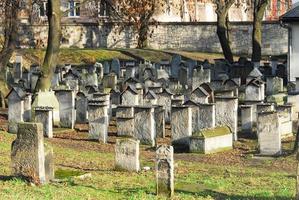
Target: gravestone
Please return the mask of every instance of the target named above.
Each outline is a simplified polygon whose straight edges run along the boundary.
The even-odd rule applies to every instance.
[[[257,132],[258,138],[259,150],[261,155],[280,155],[281,153],[281,138],[279,122],[278,114],[275,112],[261,112],[263,113],[258,113],[257,124]]]
[[[17,133],[17,123],[22,122],[23,122],[24,112],[24,98],[26,97],[26,93],[20,88],[15,87],[11,89],[11,90],[7,96],[6,98],[8,99],[8,131],[11,133]]]
[[[156,153],[156,191],[157,195],[161,195],[169,197],[172,197],[174,194],[174,160],[173,155],[174,151],[172,146],[161,145],[157,148]]]
[[[171,101],[173,97],[173,94],[167,89],[163,88],[163,91],[160,93],[156,93],[157,99],[157,104],[163,106],[165,110],[165,122],[168,123],[170,122],[171,114]]]
[[[116,114],[117,126],[117,135],[120,136],[133,136],[134,130],[134,107],[128,106],[119,106],[118,105]]]
[[[78,92],[76,98],[76,102],[75,106],[76,110],[76,123],[85,123],[87,122],[87,118],[88,112],[87,113],[88,103],[88,99],[86,95],[82,92]]]
[[[55,90],[55,94],[59,103],[59,110],[60,122],[60,126],[63,128],[68,128],[73,129],[74,127],[76,115],[75,110],[75,92],[69,89],[58,89],[60,90]]]
[[[134,138],[138,139],[143,144],[147,144],[153,146],[155,146],[156,142],[156,132],[154,114],[154,109],[153,107],[139,106],[134,108]]]
[[[12,144],[11,158],[12,166],[12,173],[16,176],[20,176],[25,178],[31,182],[38,184],[42,184],[46,183],[45,170],[45,155],[44,148],[43,129],[42,124],[38,123],[18,123],[18,131],[16,140]]]
[[[111,72],[114,72],[119,78],[120,74],[120,63],[119,59],[115,58],[116,59],[112,59],[111,66]]]
[[[101,141],[99,142],[107,143],[108,137],[108,128],[109,124],[108,113],[108,105],[102,102],[96,101],[89,101],[88,106],[88,110],[89,130],[89,135],[90,139],[93,139]]]
[[[267,77],[266,84],[266,93],[267,95],[271,95],[279,93],[283,91],[283,79],[278,77]]]
[[[115,151],[116,155],[115,156],[115,165],[116,169],[137,172],[140,170],[139,151],[139,140],[132,139],[128,138],[124,138],[122,139],[118,139],[116,140]]]
[[[193,69],[192,82],[192,88],[193,90],[197,88],[202,84],[204,83],[208,83],[211,82],[211,73],[210,69],[205,69],[202,67],[198,68]]]
[[[199,113],[197,129],[201,129],[214,128],[216,125],[216,108],[215,104],[199,104]]]
[[[103,79],[103,87],[106,88],[116,89],[117,83],[117,75],[115,73],[111,73],[109,74],[104,76]]]
[[[129,85],[126,89],[121,95],[121,99],[122,105],[132,106],[136,106],[139,105],[139,94],[138,92],[133,86]]]
[[[173,56],[171,62],[171,76],[175,78],[178,78],[179,72],[179,67],[182,61],[182,59],[180,55],[177,54]]]
[[[156,136],[159,138],[165,138],[165,111],[163,107],[164,106],[156,106],[154,107],[155,111],[155,115],[154,113],[156,128]]]
[[[22,80],[22,56],[18,55],[17,54],[16,59],[14,65],[14,69],[15,71],[14,76],[14,80],[16,84],[21,78]]]
[[[31,92],[34,92],[36,88],[36,86],[41,75],[41,73],[39,72],[32,72],[30,79]]]
[[[241,113],[241,128],[243,133],[252,133],[253,123],[253,106],[251,105],[243,105],[240,107]]]
[[[49,138],[53,138],[53,108],[51,107],[35,107],[35,122],[43,124],[43,132],[45,137]]]
[[[237,135],[238,115],[238,98],[236,97],[215,97],[216,107],[216,126],[228,126],[231,130],[233,134],[234,141],[238,140],[237,139]]]
[[[108,61],[104,61],[103,67],[104,71],[104,75],[106,75],[110,73],[110,65]]]
[[[192,113],[191,108],[190,108],[186,106],[173,106],[171,109],[171,140],[173,145],[180,147],[184,149],[189,149],[189,141],[190,137],[192,134]]]
[[[24,98],[24,114],[23,118],[24,122],[30,122],[31,120],[31,115],[32,113],[31,108],[32,100],[32,96],[31,94],[27,94]]]
[[[293,135],[293,130],[292,113],[292,105],[286,104],[288,105],[280,105],[276,107],[276,110],[278,114],[280,126],[280,130],[281,138],[284,138],[289,137]],[[297,131],[296,129],[295,131]]]

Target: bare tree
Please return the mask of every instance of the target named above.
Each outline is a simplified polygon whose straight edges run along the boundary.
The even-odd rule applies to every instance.
[[[0,70],[3,70],[6,66],[10,59],[16,47],[16,43],[18,36],[18,31],[19,21],[18,17],[20,9],[20,6],[21,0],[2,0],[1,2],[0,0],[1,18],[2,26],[4,30],[3,41],[2,48],[0,54]]]
[[[260,62],[261,58],[262,40],[262,23],[267,6],[269,4],[269,0],[254,0],[254,2],[253,7],[254,5],[253,14],[253,24],[252,43],[252,61],[255,62]]]
[[[48,0],[48,6],[47,15],[49,27],[48,34],[48,41],[46,53],[42,67],[42,76],[39,81],[37,88],[37,89],[44,90],[49,90],[51,85],[51,80],[53,76],[54,70],[56,66],[58,58],[59,51],[61,38],[61,19],[60,0]]]
[[[235,2],[235,0],[216,0],[214,1],[217,7],[216,9],[217,19],[217,33],[222,49],[225,59],[229,61],[231,64],[234,60],[233,59],[233,54],[230,45],[230,40],[229,21],[228,14],[229,10],[231,7]]]
[[[148,38],[150,29],[149,25],[156,22],[153,18],[153,16],[155,12],[157,7],[163,4],[163,2],[158,0],[115,0],[115,4],[117,7],[118,15],[120,18],[121,23],[117,23],[122,31],[123,30],[128,26],[130,26],[137,35],[137,48],[146,48],[148,44]]]

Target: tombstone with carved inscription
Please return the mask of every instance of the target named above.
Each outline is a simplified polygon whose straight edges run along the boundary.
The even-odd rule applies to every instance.
[[[159,145],[156,151],[156,189],[157,195],[164,195],[169,197],[173,196],[174,192],[174,164],[173,153],[174,151],[172,146],[163,145]]]
[[[139,153],[139,140],[137,140],[129,138],[125,138],[121,139],[117,139],[116,141],[115,152],[115,165],[116,169],[120,170],[133,171],[137,172],[140,170]]]

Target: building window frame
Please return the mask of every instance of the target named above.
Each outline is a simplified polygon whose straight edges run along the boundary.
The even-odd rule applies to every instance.
[[[44,1],[43,3],[42,1],[40,6],[39,4],[39,17],[42,18],[46,18],[47,17],[48,7],[48,3]]]
[[[81,11],[80,2],[71,0],[71,1],[68,2],[68,7],[69,11],[68,13],[68,17],[73,18],[79,18],[81,15]]]

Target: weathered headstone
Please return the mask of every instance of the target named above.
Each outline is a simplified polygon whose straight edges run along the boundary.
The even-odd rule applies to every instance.
[[[190,108],[186,106],[173,106],[171,109],[171,136],[172,144],[182,148],[185,149],[189,149],[189,143],[190,137],[192,134],[192,115],[191,108]]]
[[[175,78],[178,78],[179,67],[181,63],[182,59],[181,56],[176,54],[176,55],[173,56],[171,62],[171,76]]]
[[[235,142],[237,139],[237,135],[238,115],[238,98],[236,97],[215,97],[216,107],[216,126],[229,126],[233,134]]]
[[[258,138],[259,150],[261,155],[280,155],[281,153],[281,137],[279,123],[278,114],[275,112],[261,112],[263,113],[258,113],[257,126],[257,132]]]
[[[154,113],[156,128],[156,136],[160,138],[165,138],[165,111],[163,107],[164,106],[155,106],[155,115]]]
[[[155,146],[156,142],[156,132],[154,114],[154,109],[153,107],[139,106],[134,108],[134,138],[138,139],[143,144],[148,144],[154,146]]]
[[[76,115],[75,112],[75,94],[73,90],[67,89],[58,89],[60,90],[55,90],[55,94],[58,100],[59,104],[60,125],[63,128],[68,128],[73,129],[74,127]]]
[[[114,72],[119,78],[120,72],[120,63],[119,59],[115,58],[116,59],[112,59],[111,66],[111,72]]]
[[[161,145],[157,148],[156,153],[156,189],[157,195],[164,195],[170,197],[174,196],[174,162],[173,155],[174,151],[172,146]]]
[[[101,141],[99,142],[107,143],[108,137],[108,128],[109,124],[108,113],[108,105],[102,102],[92,101],[91,100],[88,104],[88,110],[89,130],[89,135],[90,139],[95,139]]]
[[[241,122],[242,132],[245,133],[252,133],[253,123],[253,106],[251,105],[243,105],[240,107],[241,111]]]
[[[124,138],[122,139],[118,139],[116,140],[115,151],[116,155],[115,156],[115,164],[116,169],[124,170],[129,171],[133,171],[137,172],[140,170],[139,151],[139,140],[132,139],[128,138]]]
[[[126,106],[119,106],[118,105],[116,114],[117,126],[117,135],[120,136],[133,136],[134,130],[134,107]]]
[[[88,112],[87,113],[88,103],[88,99],[86,95],[82,92],[78,92],[76,98],[76,105],[75,103],[76,111],[76,123],[85,123],[87,122],[87,118]]]
[[[53,108],[51,107],[35,107],[35,122],[43,124],[43,130],[44,136],[49,138],[53,138]]]
[[[46,182],[45,171],[45,155],[44,148],[43,129],[42,124],[38,123],[18,123],[18,129],[17,138],[12,144],[11,160],[12,162],[12,173],[17,176],[20,176],[25,178],[31,182],[38,184],[43,184]]]

